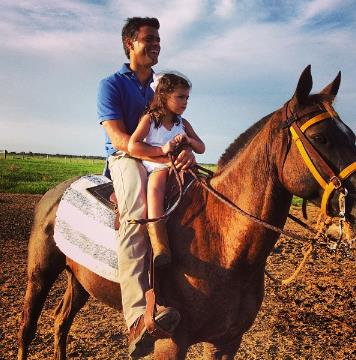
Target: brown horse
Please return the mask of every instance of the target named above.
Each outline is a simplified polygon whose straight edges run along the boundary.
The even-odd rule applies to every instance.
[[[182,320],[173,339],[157,340],[155,347],[155,359],[184,359],[189,345],[205,341],[204,354],[207,359],[233,359],[239,347],[243,335],[253,324],[262,302],[264,293],[264,270],[267,257],[278,238],[278,234],[237,213],[195,182],[188,191],[179,207],[169,221],[169,232],[174,259],[173,266],[162,282],[167,302],[181,311]],[[211,187],[248,213],[273,225],[282,228],[286,221],[293,194],[320,204],[323,190],[302,159],[289,129],[293,123],[300,127],[311,119],[315,123],[305,130],[306,139],[326,161],[327,165],[337,174],[356,162],[355,134],[332,112],[326,116],[325,106],[330,106],[338,91],[341,74],[319,94],[309,95],[312,87],[312,79],[309,65],[301,75],[294,95],[283,107],[259,121],[237,139],[220,158],[217,172],[210,182]],[[69,180],[48,191],[38,204],[29,244],[28,281],[20,330],[18,359],[26,359],[29,344],[34,337],[37,321],[47,295],[53,283],[66,266],[68,275],[68,285],[64,296],[56,310],[55,327],[55,359],[65,359],[67,334],[76,314],[91,295],[113,308],[121,309],[120,289],[118,285],[102,278],[74,262],[56,247],[53,237],[53,230],[57,207],[63,193],[73,180]],[[338,200],[334,190],[327,201],[327,209],[330,215],[339,215]],[[355,225],[354,196],[346,198],[347,219]],[[342,183],[349,193],[355,193],[356,176],[350,172]],[[323,166],[315,165],[320,174],[324,172]],[[319,121],[323,116],[325,121]]]

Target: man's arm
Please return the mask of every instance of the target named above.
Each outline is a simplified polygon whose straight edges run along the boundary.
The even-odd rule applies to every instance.
[[[102,122],[103,127],[104,127],[106,132],[110,139],[113,146],[116,150],[122,150],[120,151],[128,152],[128,144],[130,137],[130,136],[127,132],[126,127],[123,121],[114,119],[112,120],[107,120]]]
[[[120,150],[130,154],[128,147],[130,136],[127,132],[126,127],[123,121],[114,119],[116,120],[107,120],[102,122],[106,132],[110,139],[113,146],[116,150]],[[135,154],[135,157],[139,159],[162,163],[166,163],[169,161],[167,156],[149,156],[144,153],[138,154],[140,155]]]
[[[128,148],[130,154],[135,157],[141,158],[147,156],[155,158],[161,156],[166,155],[170,149],[168,151],[164,151],[166,147],[160,146],[155,146],[145,143],[144,140],[148,134],[150,130],[151,124],[151,119],[150,115],[146,114],[140,119],[140,121],[134,133],[131,136],[129,141]],[[173,149],[173,141],[171,146]]]

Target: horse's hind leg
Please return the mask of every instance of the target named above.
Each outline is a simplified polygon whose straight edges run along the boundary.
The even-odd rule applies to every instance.
[[[40,273],[32,275],[28,280],[28,283],[26,291],[21,323],[18,335],[18,343],[19,347],[18,354],[18,360],[23,360],[27,358],[28,348],[31,342],[34,338],[36,332],[38,319],[41,313],[44,303],[53,283],[56,278],[47,277]]]
[[[76,314],[84,305],[90,296],[75,277],[70,269],[67,269],[68,283],[65,293],[55,312],[55,339],[54,350],[55,354],[54,358],[58,360],[62,360],[66,359],[66,347],[67,337],[72,323]]]
[[[18,334],[18,360],[23,360],[27,358],[28,348],[36,333],[38,319],[40,315],[47,296],[54,282],[65,267],[65,257],[57,251],[52,252],[50,248],[49,244],[46,251],[38,252],[39,249],[34,246],[29,248],[28,279],[27,287],[25,295],[21,322]],[[45,253],[49,257],[43,256]]]
[[[29,345],[35,334],[38,319],[42,310],[46,298],[51,287],[65,267],[66,261],[65,255],[60,251],[56,245],[53,237],[56,214],[59,202],[64,192],[75,179],[71,179],[58,185],[46,193],[37,205],[28,248],[28,282],[25,297],[21,323],[18,335],[18,343],[19,347],[18,354],[18,359],[22,360],[26,359]]]

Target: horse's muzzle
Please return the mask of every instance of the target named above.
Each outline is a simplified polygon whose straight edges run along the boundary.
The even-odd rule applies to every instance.
[[[346,211],[346,217],[348,222],[355,228],[356,224],[356,193],[348,193],[347,198],[346,206],[348,211]],[[356,232],[356,231],[354,228],[355,232]]]

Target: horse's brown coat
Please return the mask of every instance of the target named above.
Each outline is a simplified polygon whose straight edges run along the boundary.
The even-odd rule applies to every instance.
[[[169,221],[169,233],[175,258],[171,271],[166,274],[163,284],[168,303],[181,311],[182,321],[173,339],[156,341],[155,359],[183,359],[190,344],[202,341],[206,342],[205,359],[232,359],[237,351],[243,335],[253,323],[262,302],[264,289],[264,266],[269,253],[278,238],[277,234],[237,214],[196,184],[191,188],[181,204]],[[211,181],[212,186],[244,210],[274,225],[284,227],[293,194],[320,203],[321,190],[302,161],[287,131],[280,128],[283,117],[282,108],[262,120],[232,145],[222,157],[216,174]],[[19,333],[19,359],[25,359],[43,303],[52,284],[67,262],[69,281],[67,291],[56,312],[55,335],[55,355],[57,359],[65,359],[66,337],[76,312],[82,307],[90,294],[111,306],[120,308],[120,290],[117,285],[100,278],[67,258],[55,247],[53,240],[53,225],[58,202],[69,181],[48,192],[38,205],[30,241],[28,271],[29,280],[25,300],[23,317]],[[312,143],[335,169],[339,170],[356,160],[355,138],[353,132],[343,133],[331,120],[313,127],[306,132],[309,139],[318,132],[328,139],[328,144]],[[310,66],[301,75],[295,94],[289,103],[295,111],[304,110],[326,96],[333,98],[338,90],[339,78],[335,79],[320,95],[309,97],[311,86]],[[355,192],[356,179],[354,175],[348,182],[348,188]],[[353,212],[350,216],[354,219],[355,205],[350,201]]]

